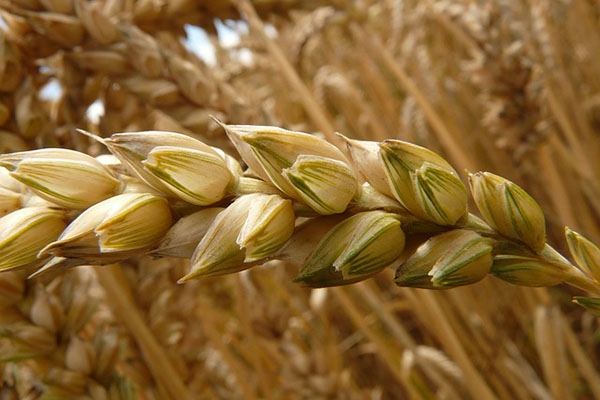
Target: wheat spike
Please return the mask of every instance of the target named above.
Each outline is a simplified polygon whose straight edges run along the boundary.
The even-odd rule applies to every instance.
[[[94,205],[73,220],[55,242],[51,236],[38,257],[54,256],[38,273],[51,271],[59,266],[108,263],[148,253],[171,225],[171,213],[180,218],[195,208],[220,204],[226,207],[211,223],[192,257],[192,273],[181,279],[239,271],[264,260],[273,259],[291,235],[296,217],[305,216],[314,224],[327,215],[338,215],[339,222],[318,241],[315,237],[297,281],[314,286],[328,286],[355,282],[357,277],[366,277],[386,266],[398,266],[396,283],[429,287],[451,287],[479,280],[489,272],[510,282],[530,286],[543,286],[565,282],[590,291],[592,296],[599,293],[596,277],[589,274],[597,268],[587,264],[575,267],[546,243],[544,214],[535,200],[514,183],[491,173],[470,174],[471,191],[483,220],[466,213],[466,190],[451,167],[443,158],[424,148],[400,141],[366,142],[347,140],[351,161],[336,147],[312,135],[265,126],[222,125],[249,168],[244,174],[255,175],[278,189],[274,194],[248,193],[237,195],[223,153],[187,136],[174,133],[154,131],[114,135],[103,142],[121,162],[130,180],[140,180],[151,186],[158,195],[128,192],[128,185],[122,185],[122,193],[105,200],[86,195]],[[378,202],[370,202],[357,192],[370,188],[396,200],[397,218],[402,238],[375,239],[388,228],[366,217],[379,208]],[[35,168],[45,169],[86,155],[58,150],[41,150],[3,155],[0,162],[18,172],[29,159],[49,163],[31,167],[35,177]],[[62,201],[71,188],[80,185],[70,169],[53,169],[51,196],[39,193],[58,207],[75,207]],[[405,235],[417,234],[429,237],[407,261],[400,262]],[[21,264],[7,243],[0,250],[11,269],[33,264],[28,255]],[[21,175],[13,175],[32,190],[40,190],[38,181]],[[151,220],[137,219],[143,207],[153,210]],[[205,176],[190,180],[189,174],[217,167]],[[446,239],[445,235],[464,231],[464,240]],[[213,183],[192,189],[191,184],[213,178]],[[0,221],[12,219],[28,208],[10,213]],[[570,235],[571,249],[583,237]],[[13,235],[25,235],[30,229],[25,225]],[[400,249],[391,259],[384,253],[394,248]],[[486,261],[474,261],[481,249]],[[357,267],[344,267],[356,256]],[[233,166],[234,175],[242,173],[238,166]],[[334,257],[329,265],[322,257]],[[340,178],[350,180],[340,186]]]

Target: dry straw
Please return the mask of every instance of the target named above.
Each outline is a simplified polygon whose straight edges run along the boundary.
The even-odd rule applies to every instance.
[[[600,398],[597,348],[600,272],[598,185],[598,77],[598,7],[590,2],[510,1],[489,2],[364,0],[350,3],[249,1],[177,2],[1,1],[0,64],[0,263],[0,302],[2,320],[1,395],[10,398],[343,398],[503,398]],[[214,65],[200,60],[181,44],[186,23],[204,28],[215,47]],[[227,47],[216,38],[214,18],[238,32],[239,44]],[[502,281],[529,286],[555,286],[551,290],[514,286]],[[61,88],[48,97],[47,84]],[[571,297],[591,312],[572,306]]]

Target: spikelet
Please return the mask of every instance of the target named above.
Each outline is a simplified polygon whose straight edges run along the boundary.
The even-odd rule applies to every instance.
[[[66,208],[84,209],[117,193],[120,182],[109,173],[107,169],[92,157],[78,152],[66,149],[41,149],[23,152],[0,155],[0,165],[8,169],[12,177],[27,186],[42,198]]]
[[[79,19],[73,16],[57,13],[46,13],[24,12],[25,17],[35,30],[41,35],[45,36],[63,46],[71,48],[81,44],[84,39],[85,31]]]
[[[118,28],[111,19],[103,12],[101,3],[88,2],[83,0],[77,0],[73,2],[78,17],[86,30],[94,39],[103,44],[109,44],[114,42],[119,39],[120,35]]]

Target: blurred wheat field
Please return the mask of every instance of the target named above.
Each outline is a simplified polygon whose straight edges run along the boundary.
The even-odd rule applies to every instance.
[[[97,156],[106,150],[74,130],[79,127],[106,137],[112,133],[154,129],[185,133],[236,154],[212,116],[232,124],[274,125],[320,135],[335,143],[337,130],[352,138],[372,140],[398,138],[422,145],[442,154],[460,172],[486,170],[505,176],[528,190],[545,209],[549,244],[565,251],[564,225],[600,243],[600,139],[600,4],[591,0],[422,1],[412,0],[301,1],[239,0],[232,1],[76,0],[0,0],[0,153],[47,147],[66,147]],[[362,283],[338,288],[309,290],[292,283],[297,270],[277,260],[239,274],[179,284],[175,283],[189,268],[184,261],[146,257],[127,261],[112,275],[103,274],[102,267],[81,267],[55,276],[29,280],[19,271],[0,274],[0,399],[600,399],[600,327],[597,317],[571,303],[574,288],[522,288],[488,277],[475,285],[440,292],[396,287],[390,270]],[[205,29],[215,49],[215,65],[204,62],[184,45],[187,25]],[[237,30],[240,42],[232,46],[218,41],[216,22]],[[43,95],[49,84],[57,88],[54,96]]]

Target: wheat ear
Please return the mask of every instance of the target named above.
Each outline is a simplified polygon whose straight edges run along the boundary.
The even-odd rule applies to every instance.
[[[33,276],[79,265],[105,265],[143,254],[189,258],[191,269],[180,281],[237,272],[276,258],[301,265],[296,282],[312,287],[339,286],[363,280],[387,267],[396,269],[395,281],[398,285],[434,289],[445,289],[475,283],[489,274],[517,285],[548,286],[564,283],[583,289],[588,297],[575,297],[575,302],[595,312],[600,312],[600,249],[583,236],[566,228],[566,237],[573,263],[546,243],[544,214],[537,202],[519,186],[490,172],[468,173],[468,186],[481,218],[467,211],[468,189],[446,159],[427,149],[401,140],[360,141],[338,136],[346,146],[342,149],[315,135],[268,126],[222,125],[247,168],[243,169],[235,157],[184,134],[160,131],[117,133],[101,141],[112,154],[97,159],[71,150],[46,149],[1,155],[0,164],[6,170],[0,175],[6,215],[0,219],[0,270],[27,269]]]
[[[12,271],[0,274],[0,291],[2,298],[0,305],[0,317],[2,324],[0,331],[0,347],[2,351],[0,362],[4,370],[6,393],[12,392],[16,398],[29,398],[34,395],[35,388],[43,387],[44,398],[91,398],[100,399],[111,398],[125,400],[134,399],[134,388],[131,382],[114,369],[120,357],[120,339],[114,329],[107,326],[97,311],[98,307],[87,294],[91,284],[90,274],[69,274],[46,280],[46,285],[26,279],[26,271]],[[23,372],[30,367],[34,374]]]

